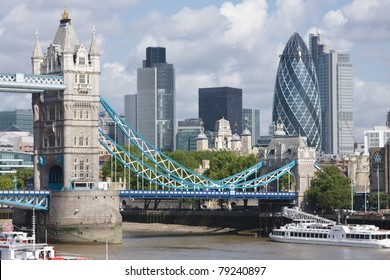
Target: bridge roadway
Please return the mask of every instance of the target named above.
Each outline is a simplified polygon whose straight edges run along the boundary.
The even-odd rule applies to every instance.
[[[173,191],[151,190],[123,190],[118,192],[120,198],[158,199],[249,199],[272,200],[292,200],[296,199],[296,192],[249,192],[227,191]],[[50,191],[0,191],[0,204],[12,206],[18,208],[26,209],[49,210]],[[77,190],[71,190],[76,193],[77,193]]]

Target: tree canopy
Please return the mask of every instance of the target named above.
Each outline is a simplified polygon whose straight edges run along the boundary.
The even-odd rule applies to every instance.
[[[210,169],[205,172],[205,176],[215,180],[223,179],[248,168],[254,165],[258,162],[257,158],[253,155],[245,156],[237,156],[235,153],[227,151],[182,151],[178,150],[171,153],[166,153],[167,156],[180,164],[193,171],[199,167],[203,160],[210,160]],[[133,188],[142,182],[142,186],[147,186],[148,182],[143,180],[132,172],[129,174],[120,162],[116,161],[116,163],[111,156],[111,159],[103,164],[102,169],[102,178],[111,177],[113,181],[119,181],[119,178],[130,178],[130,184]],[[142,155],[135,147],[131,146],[130,153],[140,159],[141,159]],[[153,167],[155,163],[149,162],[149,165]],[[129,150],[125,145],[124,149]]]
[[[0,176],[0,189],[3,190],[13,190],[14,188],[14,178],[16,177],[17,188],[18,190],[22,190],[26,189],[25,182],[26,179],[29,179],[34,177],[34,173],[33,168],[21,168],[17,170],[16,174],[8,174]]]
[[[311,182],[310,188],[306,192],[306,197],[309,210],[325,213],[330,213],[337,209],[346,209],[351,207],[351,185],[349,179],[341,173],[338,167],[332,166],[330,167],[325,167],[322,171],[318,171],[315,173],[315,177]]]

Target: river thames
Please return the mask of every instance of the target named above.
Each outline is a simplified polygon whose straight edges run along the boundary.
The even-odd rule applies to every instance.
[[[107,258],[111,260],[226,260],[390,260],[390,250],[386,249],[364,248],[318,245],[282,243],[273,242],[268,238],[261,238],[250,236],[240,236],[235,233],[199,229],[198,227],[189,227],[173,225],[151,224],[141,224],[123,223],[123,240],[122,244],[113,245],[97,244],[84,245],[76,244],[54,244],[59,255],[73,255],[86,257],[95,260],[103,260]]]

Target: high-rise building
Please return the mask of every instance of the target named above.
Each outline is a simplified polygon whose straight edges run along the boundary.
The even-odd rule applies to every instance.
[[[201,119],[186,119],[183,121],[178,121],[178,123],[176,139],[177,150],[190,151],[196,151],[197,149],[197,144],[196,139],[201,131],[203,127],[203,123]]]
[[[137,131],[137,94],[131,94],[129,95],[125,95],[124,98],[124,110],[125,120],[132,128],[133,129]]]
[[[387,117],[386,126],[390,128],[390,109],[387,113]]]
[[[277,71],[274,96],[272,120],[275,124],[280,119],[284,125],[286,134],[294,136],[302,135],[307,137],[308,146],[313,147],[319,150],[321,145],[321,116],[320,99],[317,79],[315,67],[313,61],[305,43],[298,33],[294,33],[288,41],[280,58],[279,66]]]
[[[242,123],[243,131],[246,127],[251,133],[252,137],[252,146],[258,145],[257,144],[260,139],[260,110],[258,109],[254,109],[244,108],[243,111],[243,115],[242,120],[243,118],[243,125]]]
[[[126,111],[126,119],[130,125],[134,126],[139,134],[154,146],[160,150],[171,151],[175,150],[176,145],[175,132],[176,121],[175,118],[175,97],[176,93],[175,86],[175,72],[172,64],[166,63],[166,55],[165,48],[159,47],[148,47],[146,50],[146,60],[143,61],[143,68],[139,68],[137,72],[137,95],[129,98],[125,101],[130,103],[124,107],[130,106],[133,111],[129,114],[130,111]]]
[[[224,118],[229,121],[232,132],[240,135],[242,131],[242,89],[227,87],[215,87],[211,88],[200,88],[198,91],[198,101],[199,117],[204,121],[204,129],[207,131],[214,131],[216,122],[221,119]]]
[[[0,112],[0,131],[4,130],[14,125],[25,131],[30,131],[28,132],[33,133],[33,115],[32,110],[21,110],[17,109],[19,110],[9,111],[4,111]]]
[[[318,79],[322,113],[322,136],[321,151],[328,154],[352,154],[354,150],[353,117],[353,70],[348,51],[327,50],[326,45],[320,43],[320,35],[310,34],[309,40],[310,42],[310,50],[316,70]]]
[[[383,148],[389,140],[390,138],[390,128],[386,126],[375,126],[374,129],[370,130],[364,131],[364,154],[367,155],[369,154],[369,150],[372,148]]]

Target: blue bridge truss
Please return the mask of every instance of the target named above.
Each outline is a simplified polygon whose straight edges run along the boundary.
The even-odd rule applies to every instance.
[[[9,205],[18,208],[27,209],[48,210],[50,191],[0,191],[0,204]]]

